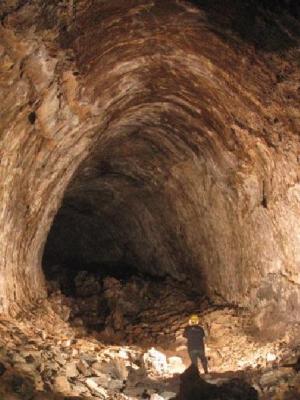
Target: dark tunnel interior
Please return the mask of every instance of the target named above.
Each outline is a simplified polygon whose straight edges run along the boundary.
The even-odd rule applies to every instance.
[[[268,158],[269,148],[276,148],[282,137],[279,131],[284,121],[289,124],[286,116],[279,117],[276,109],[260,120],[258,116],[262,107],[269,107],[268,103],[263,104],[270,86],[279,85],[297,73],[292,51],[297,47],[299,6],[295,1],[258,2],[218,1],[194,0],[187,4],[178,2],[171,11],[167,5],[154,7],[150,14],[142,4],[143,29],[137,28],[135,18],[125,13],[126,5],[103,4],[102,26],[92,8],[78,16],[74,30],[61,33],[61,41],[78,55],[78,75],[99,75],[99,70],[111,71],[111,89],[106,91],[104,83],[96,79],[94,91],[108,97],[104,130],[72,176],[52,225],[45,245],[42,263],[48,281],[64,275],[70,276],[69,283],[63,285],[66,295],[76,295],[76,277],[85,271],[98,279],[103,288],[105,279],[111,277],[124,283],[135,279],[147,282],[164,282],[170,280],[186,286],[186,293],[192,293],[191,297],[202,296],[217,304],[231,304],[242,307],[248,303],[249,286],[253,285],[253,298],[268,297],[269,275],[259,277],[251,273],[251,268],[262,269],[269,249],[274,249],[276,233],[269,234],[262,247],[270,221],[268,210],[276,205],[275,198],[281,195],[281,177],[271,176]],[[87,48],[88,35],[102,35],[110,22],[110,12],[114,12],[123,20],[123,25],[115,26],[100,46],[105,58],[94,59],[94,48]],[[116,59],[109,46],[114,37],[126,31],[130,40],[117,45],[120,67],[112,68]],[[277,59],[284,52],[289,55],[292,68],[281,65]],[[92,22],[87,29],[86,35],[75,36],[90,17]],[[275,254],[273,263],[282,262],[281,250],[270,251]],[[280,291],[282,283],[278,282],[274,291]],[[179,21],[179,25],[173,24],[173,17]],[[288,92],[290,102],[295,94]],[[152,17],[156,12],[161,22]],[[269,66],[261,68],[261,60]],[[256,83],[258,74],[264,77]],[[253,99],[256,95],[262,104]],[[187,57],[182,56],[187,48]],[[244,64],[237,61],[242,57]]]
[[[300,397],[299,363],[300,357],[300,141],[300,68],[300,4],[298,0],[42,0],[0,0],[0,386],[0,400],[132,400],[294,400]]]

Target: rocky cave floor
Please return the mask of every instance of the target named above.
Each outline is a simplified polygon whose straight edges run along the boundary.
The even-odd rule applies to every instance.
[[[96,273],[84,271],[72,271],[56,266],[48,274],[48,298],[30,310],[25,310],[12,319],[0,318],[0,400],[127,399],[149,399],[153,400],[182,399],[210,399],[215,400],[246,399],[300,399],[300,375],[297,361],[300,354],[299,328],[291,326],[279,340],[263,340],[255,335],[251,316],[247,311],[228,306],[213,305],[204,297],[197,296],[189,286],[189,282],[179,283],[170,278],[156,279],[134,275],[125,277],[115,276],[101,276]],[[200,377],[190,368],[182,335],[188,316],[195,312],[199,314],[207,335],[207,354],[209,361],[210,375]]]

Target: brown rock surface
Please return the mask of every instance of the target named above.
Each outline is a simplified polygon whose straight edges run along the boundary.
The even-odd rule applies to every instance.
[[[176,350],[125,345],[104,345],[93,336],[78,337],[76,331],[51,310],[51,306],[46,302],[32,313],[24,314],[18,321],[0,318],[0,362],[2,366],[2,373],[0,377],[0,398],[18,400],[53,400],[72,399],[77,397],[90,400],[94,397],[104,399],[140,400],[146,396],[166,400],[170,398],[169,393],[179,393],[179,380],[178,361],[182,359],[186,367],[190,366],[185,353],[181,358]],[[209,357],[210,377],[201,375],[201,385],[209,389],[209,394],[222,393],[221,399],[231,400],[232,389],[236,394],[235,400],[244,395],[254,393],[249,387],[254,386],[260,395],[260,399],[280,400],[299,392],[300,385],[298,372],[293,367],[299,356],[299,331],[290,332],[285,341],[274,340],[264,344],[246,335],[243,326],[249,315],[242,318],[236,316],[233,310],[218,310],[208,309],[200,316],[207,328],[207,353]],[[224,326],[231,324],[234,328],[231,333],[225,330],[222,338],[216,334],[221,329],[215,330],[217,324]],[[298,345],[293,347],[292,339],[298,340]],[[198,375],[193,382],[197,390]],[[184,321],[178,314],[178,319],[183,325]],[[65,345],[68,340],[72,342],[70,347]],[[223,387],[222,392],[216,387]],[[174,358],[175,354],[177,358],[176,364]]]
[[[266,330],[277,320],[281,333],[287,324],[299,318],[300,200],[299,171],[299,32],[298,7],[290,1],[288,9],[256,7],[256,2],[245,1],[240,9],[235,2],[177,1],[164,2],[151,0],[51,2],[41,0],[21,1],[2,1],[0,35],[0,158],[0,258],[0,311],[14,314],[28,304],[46,295],[41,263],[47,236],[56,213],[44,254],[45,263],[74,261],[109,265],[130,264],[144,273],[160,276],[168,274],[181,281],[190,277],[196,289],[215,301],[249,307],[255,310],[255,329]]]

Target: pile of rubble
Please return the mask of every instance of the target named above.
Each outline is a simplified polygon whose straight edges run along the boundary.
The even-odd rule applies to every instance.
[[[83,339],[76,338],[74,330],[56,316],[50,306],[45,304],[43,308],[43,316],[31,317],[31,323],[0,319],[0,399],[11,400],[26,400],[63,399],[68,396],[74,398],[86,399],[90,400],[95,399],[169,399],[174,398],[178,389],[178,381],[168,383],[174,372],[182,372],[185,368],[180,357],[168,358],[153,348],[146,351],[140,348],[125,346],[105,346],[91,336]]]
[[[82,334],[93,331],[101,332],[103,341],[105,337],[119,341],[125,340],[128,344],[140,343],[159,343],[175,341],[177,329],[182,329],[190,313],[194,312],[198,313],[203,311],[208,305],[207,301],[196,293],[186,283],[181,283],[169,278],[162,279],[144,278],[133,276],[125,281],[109,276],[104,277],[99,274],[85,271],[76,272],[61,268],[59,273],[55,273],[56,266],[48,283],[50,300],[55,310],[65,321],[69,321]]]
[[[165,350],[175,351],[183,357],[186,357],[183,334],[189,315],[195,313],[201,316],[201,323],[206,333],[206,342],[210,368],[219,372],[269,366],[270,362],[275,362],[281,357],[290,339],[290,332],[280,340],[268,341],[262,346],[260,341],[255,339],[249,332],[249,324],[253,323],[247,311],[226,306],[222,307],[210,305],[206,299],[193,292],[190,285],[167,278],[163,280],[143,279],[134,275],[125,281],[114,277],[101,277],[95,273],[84,271],[74,273],[70,280],[70,271],[63,270],[59,275],[55,274],[56,280],[49,281],[50,293],[49,300],[56,313],[71,324],[77,335],[85,336],[87,332],[105,343],[116,343],[129,345],[150,346],[155,346]],[[185,359],[186,365],[189,360]]]
[[[286,400],[300,398],[300,362],[296,362],[300,352],[298,327],[291,328],[282,339],[262,343],[250,334],[251,317],[245,310],[209,305],[206,299],[198,296],[182,284],[169,279],[160,282],[133,276],[126,280],[109,277],[99,277],[95,274],[82,271],[74,274],[72,280],[62,273],[57,280],[49,280],[49,299],[32,309],[22,313],[15,320],[0,319],[0,400],[92,400],[96,399],[137,400],[143,399],[162,400],[195,398],[237,400],[256,400],[258,395],[261,400]],[[205,376],[205,381],[198,376],[184,372],[189,365],[183,333],[189,314],[195,312],[199,314],[206,334],[206,348],[209,361],[210,377]]]
[[[132,400],[149,399],[153,400],[190,399],[190,394],[185,397],[186,380],[184,371],[189,364],[179,351],[165,351],[151,347],[120,345],[105,345],[93,336],[80,337],[75,328],[61,319],[54,311],[50,303],[46,302],[39,307],[21,316],[16,320],[0,319],[0,399],[7,400],[92,400],[101,399]],[[202,321],[211,328],[207,346],[210,359],[211,374],[205,382],[199,378],[193,381],[196,395],[198,399],[257,400],[257,392],[260,399],[269,400],[296,399],[300,392],[299,362],[295,363],[292,357],[297,357],[300,349],[295,349],[293,353],[275,343],[263,345],[248,342],[248,347],[241,348],[235,353],[234,348],[245,342],[244,335],[233,310],[208,310],[202,314]],[[212,356],[215,351],[213,347],[217,342],[220,347],[222,365],[213,364]],[[248,357],[249,365],[239,369],[237,357]],[[218,334],[222,329],[225,336]],[[256,357],[260,349],[260,358]],[[205,392],[207,397],[200,396]]]

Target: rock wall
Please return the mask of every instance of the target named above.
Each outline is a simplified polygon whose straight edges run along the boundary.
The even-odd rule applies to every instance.
[[[22,2],[14,13],[8,6],[8,14],[3,14],[0,37],[0,66],[1,136],[0,195],[1,207],[0,226],[1,235],[0,255],[1,259],[0,300],[0,310],[13,312],[24,304],[45,295],[43,274],[40,267],[44,241],[63,194],[64,189],[79,163],[87,153],[92,139],[92,132],[95,125],[94,116],[96,109],[92,102],[85,104],[85,99],[74,76],[68,52],[60,49],[54,42],[58,34],[58,28],[53,24],[55,5],[47,7],[41,2]]]
[[[284,310],[291,319],[298,318],[299,300],[300,189],[299,182],[299,64],[297,57],[300,27],[297,5],[282,9],[257,7],[255,2],[244,2],[244,9],[233,2],[179,1],[162,2],[145,0],[97,2],[84,1],[48,4],[31,0],[3,16],[1,31],[1,100],[3,112],[1,119],[1,190],[1,277],[2,309],[6,311],[12,302],[20,304],[42,294],[41,257],[51,222],[60,205],[45,251],[45,260],[60,262],[71,259],[100,263],[129,262],[145,272],[157,275],[169,274],[180,279],[192,278],[196,286],[216,301],[256,307],[263,311],[257,318],[275,317]],[[31,290],[33,281],[39,289],[35,293]]]

